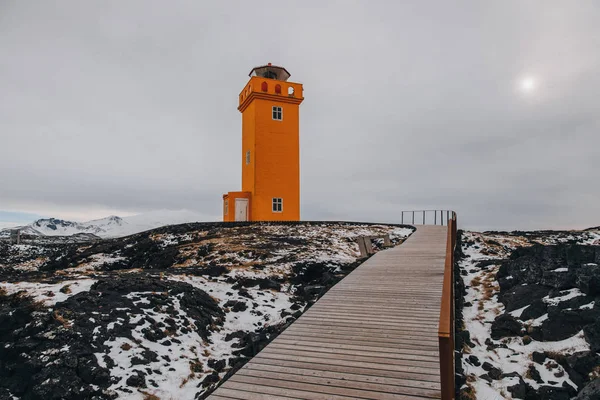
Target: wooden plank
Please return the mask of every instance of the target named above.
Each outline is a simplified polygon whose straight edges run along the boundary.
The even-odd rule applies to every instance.
[[[242,377],[242,383],[235,374],[227,382],[226,388],[231,388],[246,392],[258,397],[241,397],[242,399],[259,400],[266,398],[261,396],[271,395],[270,399],[287,398],[286,396],[294,396],[294,398],[309,400],[343,400],[356,399],[353,397],[327,394],[303,390],[297,390],[285,387],[282,387],[273,381],[270,385],[263,382],[259,383],[252,379],[251,382],[243,382],[248,380]]]
[[[348,311],[360,313],[373,313],[372,315],[392,316],[401,313],[413,316],[421,315],[425,317],[435,317],[439,316],[439,310],[429,309],[422,307],[409,308],[406,306],[398,305],[385,308],[383,306],[376,309],[360,304],[350,304],[346,302],[344,303],[334,304],[330,301],[325,301],[321,302],[318,302],[305,312],[321,312],[338,313]]]
[[[274,352],[263,352],[259,355],[264,358],[287,359],[298,361],[307,362],[323,363],[335,365],[344,365],[375,369],[382,369],[405,372],[423,375],[423,379],[428,378],[433,381],[439,381],[439,370],[436,368],[430,368],[407,365],[402,365],[383,362],[377,362],[373,360],[367,361],[360,359],[349,357],[343,357],[339,356],[333,357],[322,356],[319,353],[307,355],[299,354],[290,354],[282,351]]]
[[[405,339],[421,341],[425,343],[429,341],[436,342],[431,331],[429,335],[423,335],[424,332],[412,332],[402,331],[376,330],[370,331],[364,330],[358,327],[345,327],[303,323],[296,326],[293,325],[286,330],[285,335],[288,332],[313,331],[333,334],[348,335],[357,335],[363,337],[367,337],[366,334],[369,334],[368,338],[390,338]]]
[[[376,338],[372,337],[368,338],[363,336],[353,335],[344,335],[340,333],[329,334],[317,331],[303,331],[299,330],[296,332],[287,332],[285,336],[280,336],[292,340],[309,340],[324,341],[334,345],[338,343],[342,344],[346,343],[360,345],[389,346],[393,348],[410,349],[418,349],[438,352],[438,343],[434,342],[425,342],[419,339],[413,340],[402,338],[392,338],[380,337]]]
[[[403,386],[430,391],[439,391],[440,385],[435,382],[421,381],[409,379],[403,379],[354,373],[346,371],[342,373],[338,372],[314,369],[309,365],[304,367],[296,365],[294,366],[283,366],[268,364],[262,364],[258,362],[246,364],[243,369],[248,369],[277,372],[305,376],[311,376],[344,380],[346,382],[352,381],[395,386]]]
[[[302,390],[306,393],[312,393],[314,398],[321,398],[317,395],[324,395],[326,399],[351,398],[387,400],[410,400],[422,398],[423,397],[398,394],[370,391],[340,387],[322,385],[302,382],[254,377],[235,374],[229,379],[235,382],[279,388],[298,390]]]
[[[322,320],[341,322],[347,322],[355,324],[368,324],[374,326],[414,326],[428,328],[433,327],[437,330],[438,325],[434,322],[408,318],[392,320],[393,319],[383,319],[356,317],[347,314],[339,315],[332,315],[328,316],[324,315],[316,315],[313,313],[304,317],[303,321],[311,320],[314,321],[324,321]]]
[[[438,355],[438,351],[418,349],[404,349],[393,346],[378,346],[373,344],[371,345],[359,345],[349,341],[350,344],[346,344],[338,340],[328,340],[324,339],[320,340],[308,340],[289,338],[281,336],[273,340],[275,342],[301,346],[311,346],[332,347],[333,344],[337,348],[352,350],[374,351],[375,352],[387,351],[393,354],[408,354],[433,357],[437,359]]]
[[[355,330],[364,331],[367,333],[377,335],[382,332],[399,335],[403,335],[404,333],[429,338],[437,338],[437,330],[428,330],[420,328],[416,326],[405,326],[401,327],[387,326],[370,326],[366,324],[358,324],[321,320],[307,320],[302,321],[303,326],[311,326],[336,329],[339,330]]]
[[[433,323],[432,319],[438,317],[438,313],[433,313],[424,314],[418,311],[396,310],[391,312],[381,313],[373,312],[372,314],[364,310],[358,310],[349,308],[345,309],[340,309],[340,307],[331,308],[329,309],[312,309],[306,312],[302,317],[328,317],[335,318],[346,317],[359,318],[363,320],[369,319],[394,322],[395,321],[420,321],[426,323]]]
[[[332,352],[330,351],[322,352],[315,349],[294,349],[284,348],[277,346],[270,346],[269,350],[265,350],[265,354],[282,354],[294,356],[301,356],[319,358],[342,360],[361,362],[371,362],[379,364],[392,365],[421,368],[426,372],[425,370],[436,369],[437,365],[436,363],[430,361],[403,359],[387,357],[364,356],[362,355],[347,354],[340,352]]]
[[[339,373],[347,375],[359,375],[366,378],[394,379],[406,382],[410,382],[417,387],[440,388],[439,379],[422,379],[421,375],[408,372],[376,369],[361,367],[355,367],[347,365],[342,365],[315,363],[310,363],[286,359],[275,359],[258,356],[252,359],[252,363],[246,365],[262,365],[288,367],[299,369],[307,369],[313,371],[320,376],[327,373]]]
[[[271,348],[280,349],[296,350],[299,349],[316,353],[325,353],[349,355],[371,357],[375,359],[383,358],[388,359],[408,360],[421,363],[432,363],[434,366],[438,364],[439,360],[438,356],[425,356],[401,353],[394,353],[387,351],[372,351],[374,350],[365,351],[346,349],[330,346],[315,346],[303,345],[299,346],[273,342],[270,346]]]
[[[405,343],[409,344],[427,346],[437,346],[436,341],[432,338],[420,337],[417,335],[410,335],[406,332],[392,335],[383,331],[380,332],[365,332],[358,329],[351,330],[331,329],[320,331],[314,327],[299,327],[287,333],[285,337],[292,335],[297,337],[305,335],[308,337],[320,337],[326,335],[327,337],[338,338],[356,338],[357,341],[363,341],[382,342],[396,343],[400,346]],[[367,333],[369,334],[369,337],[365,337]]]
[[[377,397],[382,399],[389,398],[395,399],[397,397],[389,397],[398,394],[412,396],[417,396],[434,399],[439,397],[439,391],[428,389],[423,389],[400,385],[390,385],[382,383],[372,383],[346,379],[347,377],[341,378],[308,376],[300,374],[296,374],[296,370],[289,370],[284,373],[247,368],[240,370],[238,375],[259,378],[264,378],[284,381],[288,381],[326,386],[330,388],[330,392],[341,392],[335,388],[351,389],[349,393],[345,391],[345,394],[357,396],[366,394],[359,392],[351,392],[355,390],[374,392],[380,392],[379,397]]]
[[[248,390],[247,385],[241,385],[232,382],[232,384],[228,384],[226,388],[222,386],[217,389],[218,394],[213,393],[208,397],[211,399],[222,394],[231,398],[247,400],[266,400],[291,399],[300,400],[304,398],[302,392],[295,392],[295,394],[303,397],[289,397],[295,395],[289,391],[286,393],[269,394],[265,392],[259,392]],[[250,389],[255,389],[251,387]]]

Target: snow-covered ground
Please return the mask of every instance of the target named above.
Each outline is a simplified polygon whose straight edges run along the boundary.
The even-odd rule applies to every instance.
[[[463,315],[464,330],[468,331],[470,341],[462,347],[462,366],[466,380],[461,392],[466,398],[487,399],[538,399],[569,398],[582,388],[584,384],[600,376],[600,361],[596,369],[591,369],[588,376],[584,376],[572,366],[577,360],[568,356],[584,356],[593,361],[600,360],[591,349],[583,329],[578,328],[561,340],[546,340],[542,327],[548,326],[549,313],[578,310],[598,311],[594,296],[583,293],[576,287],[561,290],[560,285],[569,285],[559,277],[553,288],[533,281],[536,275],[526,270],[528,265],[538,266],[528,253],[525,261],[511,255],[515,249],[531,247],[536,244],[551,245],[567,243],[585,245],[600,244],[600,231],[516,234],[464,232],[461,238],[463,256],[458,262],[465,288]],[[549,259],[547,250],[544,262],[541,282],[553,274],[569,274],[569,268],[560,261]],[[519,268],[520,277],[507,275],[508,268],[500,272],[501,265],[510,258],[512,269]],[[540,297],[543,315],[533,318],[530,314],[536,297]],[[521,300],[522,307],[508,311],[505,302],[514,308]],[[581,319],[590,318],[590,325],[594,321],[593,316],[583,315]],[[523,293],[522,298],[508,296],[515,293]],[[528,288],[531,284],[531,299],[527,300]],[[546,296],[533,292],[548,291]],[[571,308],[564,305],[573,303],[577,305]],[[558,267],[550,267],[554,261]]]
[[[0,332],[0,377],[4,368],[18,368],[26,372],[42,364],[41,372],[31,373],[31,387],[20,386],[16,375],[0,390],[0,396],[47,398],[48,393],[67,399],[114,396],[125,399],[192,399],[202,397],[233,369],[238,367],[302,313],[306,306],[358,265],[359,250],[356,237],[388,234],[395,245],[411,234],[412,229],[394,226],[329,223],[275,224],[240,226],[190,224],[163,228],[124,238],[84,243],[49,243],[18,245],[0,244],[0,318],[18,315],[9,329]],[[25,352],[19,346],[41,336],[48,339]]]

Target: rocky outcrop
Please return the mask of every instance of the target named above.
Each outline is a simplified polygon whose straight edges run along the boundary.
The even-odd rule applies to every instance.
[[[589,383],[580,391],[575,400],[595,400],[600,399],[600,378],[596,378],[596,379]]]
[[[509,259],[503,263],[498,273],[497,278],[503,291],[515,286],[525,284],[534,284],[561,290],[569,289],[577,287],[589,294],[588,288],[597,288],[598,281],[600,272],[595,268],[600,262],[600,246],[593,246],[573,244],[542,245],[537,244],[533,246],[517,248],[511,255]]]
[[[583,265],[576,270],[576,278],[575,282],[577,286],[583,292],[591,296],[596,296],[600,295],[600,266],[596,263],[588,263]]]
[[[504,337],[515,336],[520,336],[523,329],[521,323],[515,318],[508,314],[502,314],[493,321],[491,328],[491,338],[497,340]]]
[[[550,288],[537,284],[529,284],[524,286],[515,286],[505,290],[501,290],[499,297],[499,299],[505,306],[508,312],[516,310],[530,305],[535,300],[539,300],[548,295]]]
[[[166,332],[175,337],[182,331],[192,329],[207,340],[211,330],[221,325],[225,314],[207,293],[186,283],[145,276],[116,277],[101,279],[93,285],[90,291],[77,294],[57,304],[50,310],[20,293],[0,296],[0,345],[3,350],[0,354],[0,385],[16,396],[26,399],[80,399],[103,396],[102,391],[110,385],[111,380],[109,368],[115,361],[105,356],[106,367],[99,365],[95,353],[101,352],[106,341],[115,336],[129,338],[135,342],[132,332],[136,328],[150,324],[141,331],[147,340],[158,343],[166,338]],[[150,321],[144,310],[151,310],[159,307],[173,316],[164,322]],[[142,366],[156,360],[157,354],[147,349],[137,357],[132,359],[132,364]],[[146,372],[139,370],[125,381],[128,386],[146,387]],[[187,316],[184,320],[174,305],[174,299],[178,299],[178,306]],[[146,293],[142,300],[136,293]]]
[[[579,392],[583,399],[599,397],[596,379],[600,370],[600,249],[597,238],[599,233],[545,232],[497,234],[467,232],[463,246],[465,256],[459,262],[467,291],[464,306],[469,312],[465,324],[471,331],[472,343],[462,340],[464,331],[457,334],[457,339],[465,353],[461,368],[456,371],[461,374],[461,391],[456,398],[477,398],[479,393],[473,393],[478,386],[471,383],[475,380],[480,385],[488,385],[491,393],[511,393],[512,397],[528,400],[547,400],[573,399]],[[504,357],[514,364],[499,363],[498,357]],[[500,370],[510,364],[509,374]],[[536,345],[535,341],[552,343]],[[553,351],[532,351],[545,348]],[[588,387],[589,394],[582,391]]]

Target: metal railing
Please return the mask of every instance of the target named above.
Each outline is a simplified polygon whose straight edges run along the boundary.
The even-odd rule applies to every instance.
[[[438,331],[440,369],[441,393],[441,400],[453,400],[455,397],[455,339],[454,334],[455,330],[454,271],[454,252],[456,244],[457,226],[456,212],[451,212],[447,221],[448,228],[444,274]]]
[[[409,211],[401,211],[401,224],[405,224],[405,214],[406,216],[406,223],[427,225],[425,224],[440,225],[448,225],[449,220],[456,217],[456,213],[451,210],[411,210]]]

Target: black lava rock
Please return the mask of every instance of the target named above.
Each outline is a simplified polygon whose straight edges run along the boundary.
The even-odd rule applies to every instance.
[[[519,377],[519,382],[516,384],[512,386],[507,387],[507,389],[511,394],[514,397],[512,398],[525,399],[527,392],[527,385],[521,377]]]
[[[596,379],[587,384],[579,393],[575,399],[576,400],[596,400],[600,399],[600,378],[596,378]]]
[[[542,384],[540,383],[544,383],[538,370],[532,365],[530,365],[527,372],[531,378],[532,379],[536,382]]]
[[[600,265],[593,263],[583,264],[577,271],[576,274],[576,283],[580,290],[585,293],[592,296],[600,295]]]
[[[467,357],[467,361],[471,364],[475,366],[480,366],[481,364],[481,363],[478,358],[474,355],[471,355]]]
[[[541,352],[534,351],[532,354],[532,360],[538,364],[544,364],[542,363],[546,360],[546,356],[545,353]]]
[[[226,364],[226,360],[219,360],[209,359],[207,363],[209,367],[213,369],[218,372],[220,372],[225,368]]]
[[[145,388],[146,387],[146,383],[145,376],[144,372],[138,370],[134,370],[134,374],[129,377],[126,381],[126,384],[129,386],[141,388]]]
[[[548,312],[548,319],[543,322],[541,326],[543,341],[555,341],[567,339],[583,329],[587,325],[592,323],[600,317],[598,310],[577,309],[569,310],[562,310],[557,307],[549,307]]]
[[[596,368],[600,365],[600,356],[594,352],[589,352],[586,351],[582,352],[578,352],[571,355],[566,358],[566,362],[568,367],[572,369],[582,376],[587,376]]]
[[[522,329],[521,323],[509,314],[502,314],[496,318],[492,324],[491,329],[491,338],[497,340],[504,337],[515,336],[520,336]]]
[[[529,305],[535,300],[538,300],[548,295],[550,288],[537,284],[529,284],[527,285],[522,285],[514,287],[507,291],[499,295],[499,300],[506,306],[506,312],[510,312]]]
[[[530,319],[534,319],[538,318],[547,313],[548,308],[546,303],[540,299],[532,301],[528,307],[524,309],[520,317],[521,321],[526,321]]]
[[[600,352],[600,321],[596,321],[595,323],[588,325],[584,328],[584,333],[586,340],[590,345],[591,350],[594,352]]]
[[[501,290],[507,290],[511,287],[525,283],[530,284],[537,284],[541,283],[549,286],[564,289],[575,287],[576,270],[586,263],[600,263],[600,246],[592,246],[563,243],[554,245],[541,245],[537,244],[533,246],[517,248],[511,255],[509,261],[503,263],[499,269],[497,277],[500,282],[504,282],[504,286],[501,285]],[[567,268],[566,272],[555,272],[559,268]],[[506,283],[506,277],[513,277]]]
[[[494,366],[488,362],[484,362],[482,366],[482,368],[489,374],[487,374],[491,379],[496,380],[500,379],[502,374],[502,370]]]
[[[224,305],[224,307],[229,307],[231,308],[233,312],[239,312],[244,311],[248,308],[246,302],[242,301],[232,300],[228,300]]]
[[[219,379],[219,374],[216,372],[212,372],[212,373],[207,375],[202,382],[197,386],[201,386],[205,388],[215,383],[219,382],[220,378]]]
[[[538,399],[543,400],[570,400],[574,391],[570,388],[566,388],[546,386],[540,386],[537,390]]]

